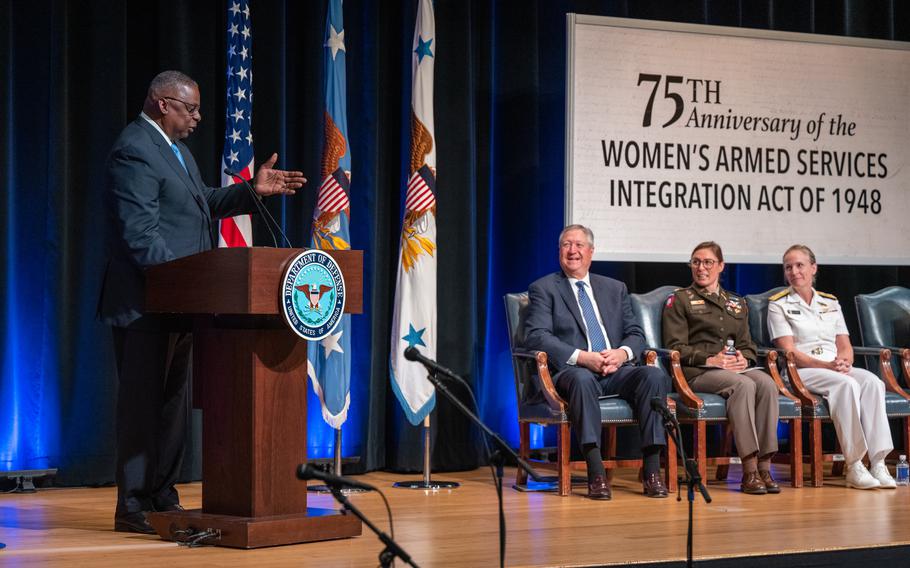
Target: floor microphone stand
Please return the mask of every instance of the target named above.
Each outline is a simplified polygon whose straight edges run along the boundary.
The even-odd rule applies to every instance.
[[[711,503],[712,499],[704,485],[698,469],[696,460],[687,458],[680,434],[679,424],[674,415],[668,413],[664,418],[664,427],[668,433],[675,441],[679,456],[684,465],[687,489],[688,509],[688,520],[686,566],[691,568],[693,564],[693,526],[695,491],[696,487],[706,502]],[[676,500],[680,500],[679,493]],[[673,458],[668,455],[668,460]]]
[[[543,481],[547,479],[540,475],[505,442],[499,435],[494,432],[475,414],[450,391],[442,380],[437,377],[435,372],[428,372],[428,379],[434,386],[436,390],[449,400],[458,410],[472,421],[489,439],[493,441],[497,449],[489,455],[491,465],[495,466],[497,491],[499,499],[500,519],[500,565],[504,566],[505,544],[505,520],[502,502],[502,465],[504,458],[503,454],[511,456],[521,468],[525,470],[531,478],[537,481]],[[467,386],[463,378],[456,374],[438,369],[442,373]]]
[[[402,559],[403,562],[415,568],[419,568],[417,564],[413,562],[410,556],[388,535],[382,531],[376,526],[358,509],[353,505],[344,493],[339,485],[330,485],[331,492],[334,497],[342,506],[345,510],[349,511],[357,517],[376,534],[385,547],[379,554],[380,566],[384,568],[391,566],[396,556]]]

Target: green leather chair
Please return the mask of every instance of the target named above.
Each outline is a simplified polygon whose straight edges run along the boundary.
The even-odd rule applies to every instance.
[[[524,322],[529,300],[526,292],[506,294],[504,297],[516,391],[520,440],[519,455],[537,468],[556,472],[558,477],[557,492],[560,496],[570,495],[572,482],[572,471],[585,470],[585,461],[571,462],[571,435],[566,403],[559,395],[554,387],[545,352],[523,350],[524,338]],[[601,447],[605,456],[604,463],[608,476],[612,476],[612,470],[618,467],[642,467],[642,459],[616,459],[616,427],[621,426],[635,426],[637,422],[632,409],[627,402],[619,398],[607,398],[599,400],[605,441]],[[532,423],[557,426],[557,454],[555,462],[530,459],[530,427]],[[677,482],[676,448],[674,443],[668,440],[667,453],[671,458],[666,461],[666,481],[669,491],[675,491]],[[519,468],[516,477],[515,486],[520,489],[527,487],[527,474]]]
[[[854,347],[855,355],[864,355],[867,369],[877,374],[886,384],[886,410],[888,417],[901,419],[901,429],[903,441],[903,453],[910,451],[910,395],[907,390],[910,385],[910,314],[910,288],[893,286],[868,294],[860,294],[855,297],[855,304],[859,322],[861,347]]]
[[[693,428],[693,451],[702,477],[707,480],[707,465],[717,465],[716,479],[726,481],[729,464],[738,462],[739,458],[729,455],[732,447],[732,431],[727,427],[726,402],[723,397],[715,394],[692,391],[682,371],[678,352],[664,349],[662,345],[661,323],[663,309],[667,299],[678,287],[664,286],[647,293],[631,295],[633,311],[642,324],[647,342],[664,364],[668,365],[675,391],[671,396],[676,402],[677,414],[681,423],[691,424]],[[799,488],[802,484],[802,444],[800,422],[801,415],[797,399],[787,391],[776,371],[776,354],[770,356],[770,366],[774,367],[772,374],[780,390],[780,419],[786,421],[790,428],[791,439],[795,439],[791,453],[786,461],[791,466],[791,485]],[[725,432],[724,455],[707,457],[707,427],[710,423],[723,425]]]

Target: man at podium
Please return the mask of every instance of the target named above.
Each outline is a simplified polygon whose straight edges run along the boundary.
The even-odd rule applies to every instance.
[[[215,248],[213,220],[252,212],[261,196],[292,194],[307,181],[301,172],[274,169],[277,153],[260,166],[252,182],[255,197],[243,183],[215,189],[206,185],[189,149],[181,141],[194,131],[201,120],[199,87],[193,79],[178,71],[164,71],[151,80],[141,114],[125,127],[111,149],[106,166],[105,206],[110,233],[109,256],[98,307],[100,321],[112,326],[118,379],[116,480],[118,491],[114,530],[154,534],[145,513],[181,509],[175,485],[180,469],[190,409],[188,384],[192,339],[189,333],[171,333],[152,318],[144,315],[145,287],[144,268]]]

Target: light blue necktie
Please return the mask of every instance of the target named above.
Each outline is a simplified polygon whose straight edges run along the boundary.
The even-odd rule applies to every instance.
[[[176,143],[172,143],[171,148],[186,172],[189,173],[184,159]]]
[[[588,330],[588,335],[591,345],[592,352],[599,352],[607,348],[607,344],[599,323],[597,319],[593,305],[585,290],[585,281],[577,281],[576,285],[578,288],[578,298],[584,320]]]

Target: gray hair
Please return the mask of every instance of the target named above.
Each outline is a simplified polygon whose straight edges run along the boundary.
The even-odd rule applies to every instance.
[[[173,70],[166,70],[155,76],[149,84],[148,95],[153,98],[167,92],[175,92],[181,87],[196,87],[197,83],[189,76],[179,71]]]
[[[589,246],[593,248],[594,246],[594,235],[591,229],[583,225],[579,224],[572,224],[565,227],[560,233],[558,242],[558,246],[561,247],[562,245],[563,238],[567,232],[579,230],[585,233]]]

